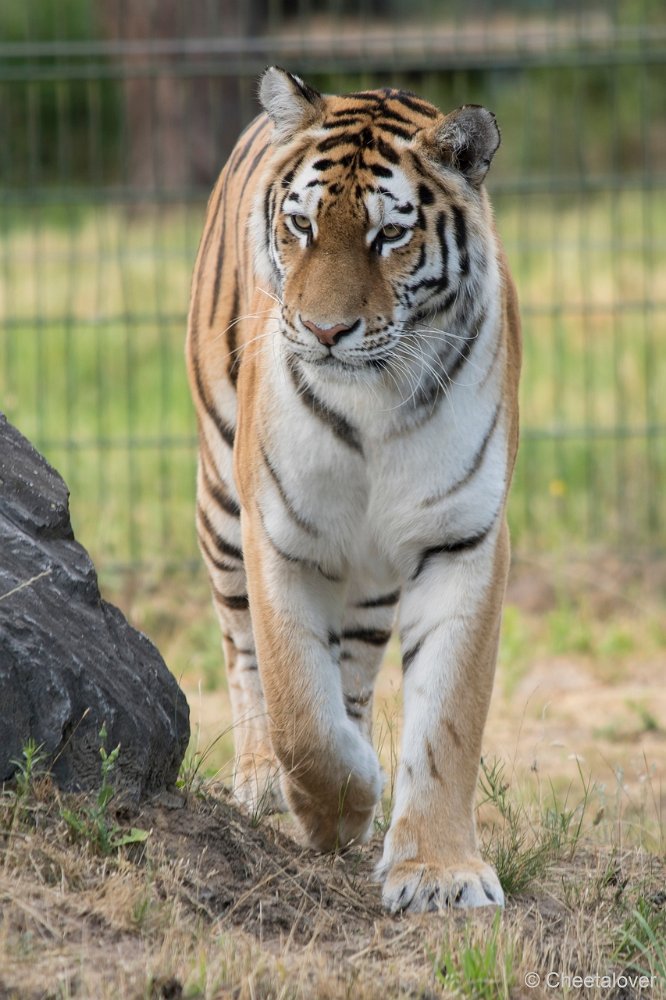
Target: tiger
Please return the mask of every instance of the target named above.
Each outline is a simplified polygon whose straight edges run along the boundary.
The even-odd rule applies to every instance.
[[[260,113],[241,135],[211,193],[193,276],[186,349],[188,373],[198,424],[196,530],[221,628],[234,726],[234,793],[248,810],[290,810],[301,841],[322,852],[367,842],[386,780],[373,745],[373,690],[380,663],[396,622],[402,654],[403,724],[390,823],[375,874],[389,913],[505,905],[497,873],[481,856],[475,821],[475,793],[495,668],[509,559],[506,502],[517,449],[521,340],[517,296],[483,181],[501,140],[494,114],[481,106],[466,105],[446,114],[413,93],[394,88],[325,96],[291,72],[272,65],[259,79]]]

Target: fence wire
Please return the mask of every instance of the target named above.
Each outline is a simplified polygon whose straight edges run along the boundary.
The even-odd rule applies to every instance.
[[[420,93],[447,111],[464,103],[481,103],[496,111],[504,139],[488,179],[497,219],[521,295],[525,343],[521,449],[509,515],[517,550],[666,549],[666,73],[666,20],[661,3],[639,0],[592,4],[531,0],[521,2],[346,0],[63,0],[4,0],[0,13],[0,407],[68,478],[75,528],[103,570],[189,564],[196,560],[193,521],[195,450],[193,415],[185,381],[183,345],[190,276],[210,188],[239,131],[256,113],[256,76],[274,61],[306,76],[314,86],[329,92],[395,84]]]

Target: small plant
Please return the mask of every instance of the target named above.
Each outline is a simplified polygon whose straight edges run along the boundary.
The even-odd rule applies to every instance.
[[[37,745],[33,738],[29,738],[23,747],[20,759],[13,758],[9,761],[16,767],[13,777],[15,788],[14,792],[9,791],[6,798],[7,808],[4,812],[7,819],[6,826],[12,833],[21,821],[26,819],[29,811],[28,800],[34,788],[34,784],[37,777],[42,777],[47,773],[42,766],[47,759],[47,755],[42,750],[43,744]]]
[[[14,777],[16,788],[17,799],[24,802],[32,789],[33,783],[38,774],[43,774],[42,766],[47,757],[43,750],[43,744],[37,745],[35,741],[31,736],[22,749],[22,756],[21,760],[13,758],[9,761],[17,767]]]
[[[95,802],[78,813],[65,808],[60,813],[75,837],[89,842],[95,850],[104,855],[108,855],[122,846],[143,842],[149,837],[149,831],[136,828],[126,831],[110,820],[108,813],[110,803],[116,792],[110,780],[110,776],[116,764],[120,751],[120,744],[108,754],[105,745],[108,734],[104,723],[100,730],[101,784]]]
[[[398,751],[396,741],[396,728],[395,719],[389,716],[385,708],[383,714],[385,726],[380,728],[377,747],[378,757],[382,759],[386,739],[388,738],[388,778],[383,792],[388,794],[383,794],[377,807],[380,812],[374,819],[375,831],[381,834],[385,834],[390,826],[395,792],[395,785],[398,769]]]
[[[203,787],[206,775],[204,767],[217,745],[226,738],[234,727],[230,725],[222,731],[202,750],[198,749],[200,727],[197,722],[196,729],[196,737],[191,743],[182,761],[176,786],[187,795],[204,796]]]
[[[620,942],[615,953],[616,957],[630,961],[630,967],[641,974],[658,978],[662,983],[666,985],[666,913],[658,907],[653,905],[644,897],[640,897],[637,902],[636,909],[631,912],[620,931]],[[647,964],[640,965],[641,961]]]
[[[485,853],[495,868],[504,891],[510,895],[516,895],[526,891],[531,884],[542,877],[553,862],[564,858],[571,862],[579,841],[591,791],[591,782],[586,781],[579,768],[584,797],[576,807],[569,808],[569,791],[563,803],[559,802],[554,787],[550,785],[551,799],[546,808],[541,810],[538,823],[533,822],[526,807],[508,796],[509,784],[505,779],[504,763],[496,759],[490,764],[481,759],[480,786],[485,797],[482,804],[489,801],[497,809],[503,821],[502,825],[494,828]]]
[[[494,916],[490,932],[482,943],[473,941],[470,926],[466,926],[464,942],[453,947],[449,944],[444,948],[435,962],[434,967],[436,981],[457,995],[475,1000],[509,1000],[510,992],[515,980],[514,965],[514,950],[512,944],[503,942],[500,937],[501,915],[500,910]]]
[[[536,880],[543,876],[551,859],[551,848],[549,843],[534,835],[524,806],[515,804],[508,796],[509,784],[504,779],[504,764],[496,759],[490,766],[482,759],[481,764],[480,785],[485,797],[484,802],[490,802],[496,807],[503,821],[502,826],[493,828],[491,839],[486,851],[489,862],[494,866],[503,889],[509,895],[516,895],[524,891]]]

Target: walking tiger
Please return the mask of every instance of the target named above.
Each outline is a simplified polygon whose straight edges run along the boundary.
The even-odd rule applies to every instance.
[[[188,368],[200,438],[196,523],[222,633],[235,725],[236,753],[235,793],[243,803],[291,809],[308,844],[325,851],[369,838],[384,780],[372,742],[373,685],[396,618],[402,651],[404,718],[392,818],[379,871],[385,905],[391,912],[504,904],[498,876],[480,857],[473,817],[482,738],[493,681],[509,554],[505,508],[517,447],[520,328],[516,296],[483,181],[501,139],[493,114],[471,105],[446,114],[413,94],[392,88],[326,97],[289,72],[271,66],[260,80],[261,113],[242,134],[211,195],[193,279],[187,346]]]

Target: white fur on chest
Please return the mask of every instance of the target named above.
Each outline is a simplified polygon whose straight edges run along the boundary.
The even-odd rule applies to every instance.
[[[315,530],[307,531],[285,508],[285,499],[265,468],[261,479],[261,503],[268,531],[279,546],[298,557],[336,568],[361,563],[368,552],[379,552],[397,573],[404,573],[417,552],[446,540],[471,536],[485,528],[502,503],[506,476],[506,435],[501,412],[475,474],[465,481],[497,414],[498,388],[495,372],[480,389],[480,383],[453,385],[433,416],[420,427],[392,436],[391,400],[363,385],[311,384],[319,400],[344,417],[358,434],[361,450],[351,447],[309,408],[305,398],[299,398],[282,365],[267,372],[266,402],[262,412],[265,439],[284,491],[301,519]],[[485,348],[479,351],[479,362],[483,361]]]

